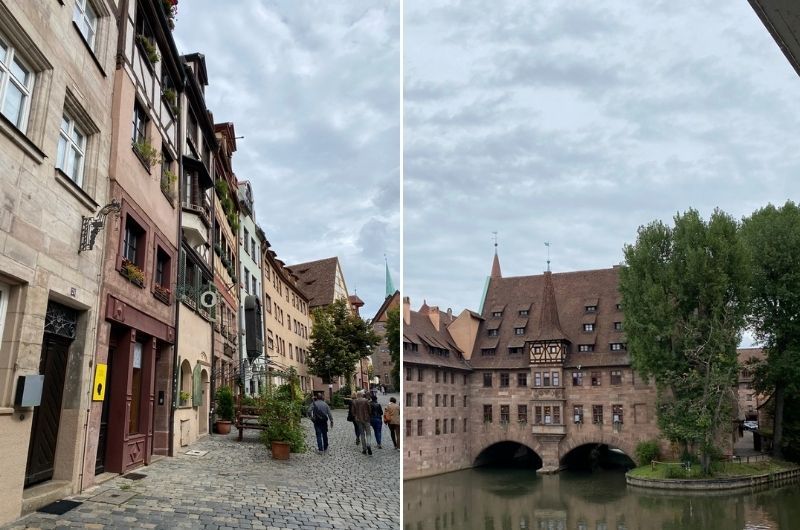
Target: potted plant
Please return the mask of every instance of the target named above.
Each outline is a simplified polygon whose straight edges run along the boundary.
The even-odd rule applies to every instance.
[[[176,90],[170,87],[167,87],[162,90],[162,95],[167,103],[168,107],[171,111],[173,115],[178,115],[177,98],[177,94]]]
[[[260,399],[260,406],[263,411],[260,421],[264,428],[262,435],[262,440],[271,450],[273,459],[285,460],[289,458],[290,452],[305,452],[305,433],[300,421],[303,409],[302,396],[293,383],[292,373],[290,369],[289,376],[290,383],[281,386],[274,390],[270,385]]]
[[[131,144],[134,150],[144,163],[151,167],[160,162],[161,162],[161,156],[157,149],[153,147],[146,139],[141,141],[135,141]]]
[[[216,413],[217,417],[216,426],[218,434],[229,434],[231,429],[231,425],[234,418],[234,399],[232,389],[227,386],[223,386],[218,389],[216,393]]]
[[[182,406],[186,406],[188,401],[191,397],[191,393],[183,390],[179,392],[179,400],[180,398],[179,405]]]
[[[141,287],[144,285],[144,275],[143,270],[134,263],[124,258],[122,262],[122,267],[121,271],[124,276],[128,278],[130,282]]]
[[[141,46],[144,51],[147,58],[152,66],[160,60],[160,55],[158,49],[156,45],[152,40],[145,36],[140,34],[136,38],[136,42]]]
[[[154,293],[156,297],[165,303],[169,303],[170,299],[171,292],[169,288],[161,285],[156,284],[153,288]]]

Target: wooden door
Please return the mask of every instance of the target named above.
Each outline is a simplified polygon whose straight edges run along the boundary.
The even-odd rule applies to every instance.
[[[110,405],[112,393],[109,384],[112,380],[112,360],[114,356],[114,346],[112,345],[109,349],[107,360],[106,389],[102,409],[98,438],[98,442],[95,467],[95,475],[100,474],[105,472],[105,463]]]
[[[45,375],[44,379],[41,403],[34,411],[25,480],[25,487],[52,479],[54,466],[54,461],[57,442],[66,369],[70,340],[66,338],[45,332],[43,341],[40,365],[40,373]]]

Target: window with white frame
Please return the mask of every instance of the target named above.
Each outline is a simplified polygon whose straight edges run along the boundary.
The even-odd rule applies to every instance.
[[[60,170],[79,186],[83,185],[84,164],[86,145],[86,136],[80,129],[76,122],[68,116],[64,115],[60,126],[57,155],[56,166]]]
[[[32,71],[17,55],[17,51],[0,36],[0,112],[20,130],[24,132],[27,126],[27,121],[30,108],[31,95],[35,76]]]
[[[94,9],[89,0],[76,0],[73,16],[73,20],[89,46],[93,51],[95,47],[95,38],[97,30],[97,14]]]

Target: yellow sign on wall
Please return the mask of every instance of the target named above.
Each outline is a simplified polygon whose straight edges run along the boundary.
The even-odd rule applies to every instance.
[[[93,401],[103,401],[106,388],[106,384],[107,364],[98,364],[96,365],[93,389]]]

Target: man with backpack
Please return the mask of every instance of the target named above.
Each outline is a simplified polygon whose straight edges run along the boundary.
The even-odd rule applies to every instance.
[[[311,420],[314,425],[319,454],[328,451],[328,419],[330,422],[330,427],[332,430],[334,423],[332,414],[328,405],[319,394],[314,396],[313,401],[309,407],[308,414]]]

